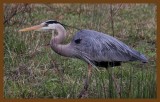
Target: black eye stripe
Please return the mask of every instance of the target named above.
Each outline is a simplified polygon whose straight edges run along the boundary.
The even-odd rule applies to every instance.
[[[52,20],[50,21],[44,22],[48,24],[59,23],[60,25],[60,22]]]

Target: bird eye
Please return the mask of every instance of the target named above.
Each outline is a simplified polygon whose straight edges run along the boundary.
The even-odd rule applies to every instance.
[[[45,22],[44,27],[46,27],[50,24],[46,23]]]

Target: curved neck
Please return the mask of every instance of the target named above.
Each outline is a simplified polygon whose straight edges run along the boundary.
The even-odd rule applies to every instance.
[[[59,33],[58,34],[57,36],[54,36],[54,32],[52,32],[52,36],[51,40],[52,44],[54,41],[54,44],[60,44],[66,37],[66,31],[64,27],[62,25],[58,24],[55,26],[55,30]]]
[[[71,58],[72,54],[71,52],[72,52],[69,45],[71,44],[64,45],[60,44],[66,37],[66,31],[64,27],[62,25],[58,24],[55,26],[55,30],[59,33],[58,34],[57,36],[54,36],[54,32],[52,32],[52,38],[50,42],[50,45],[53,50],[57,53],[63,56],[68,56],[69,57],[70,56]]]

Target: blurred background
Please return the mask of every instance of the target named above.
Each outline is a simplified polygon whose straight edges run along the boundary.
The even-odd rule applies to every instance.
[[[84,98],[156,98],[157,91],[156,80],[156,32],[157,28],[156,17],[156,4],[83,4],[23,4],[15,3],[13,4],[3,4],[4,16],[4,97],[7,98],[76,98],[83,86],[83,81],[87,74],[87,64],[80,60],[63,57],[55,53],[48,45],[51,38],[51,32],[27,32],[21,33],[17,30],[35,25],[36,25],[48,20],[56,20],[67,25],[73,26],[78,28],[95,30],[101,32],[111,35],[125,43],[131,47],[142,53],[147,57],[149,62],[147,64],[143,64],[140,62],[133,62],[123,63],[122,66],[111,68],[108,69],[115,77],[118,84],[118,90],[116,87],[110,75],[105,68],[99,68],[99,70],[94,69],[93,72],[88,92]],[[65,44],[71,41],[72,37],[78,30],[71,28],[66,28],[68,35],[67,39],[63,43]]]

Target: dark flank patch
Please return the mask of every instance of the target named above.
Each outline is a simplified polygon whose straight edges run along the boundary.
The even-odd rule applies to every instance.
[[[103,67],[108,68],[109,67],[120,66],[121,64],[121,62],[119,61],[107,62],[103,62],[105,61],[99,62],[93,61],[94,64],[99,67]]]
[[[76,44],[80,44],[80,43],[82,39],[76,39],[75,42]]]

